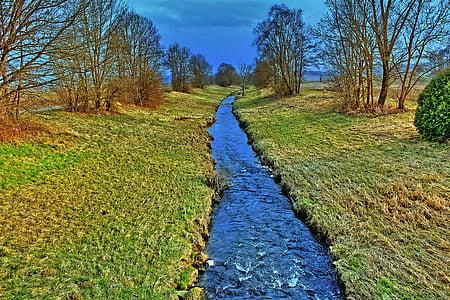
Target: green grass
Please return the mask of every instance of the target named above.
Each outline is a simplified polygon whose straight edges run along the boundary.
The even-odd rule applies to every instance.
[[[273,166],[276,172],[282,179],[282,184],[288,187],[295,202],[295,208],[305,216],[309,224],[332,245],[331,250],[336,260],[336,266],[350,299],[449,299],[450,249],[448,229],[450,182],[450,145],[434,144],[421,140],[413,126],[414,112],[374,117],[345,115],[335,112],[340,100],[333,92],[305,90],[301,96],[274,100],[267,91],[252,91],[248,96],[237,101],[234,108],[264,160]]]
[[[154,111],[132,107],[123,108],[121,114],[110,116],[57,113],[42,114],[38,117],[56,129],[57,133],[44,135],[18,144],[1,144],[0,150],[0,298],[17,299],[47,298],[96,299],[160,299],[176,298],[176,290],[186,288],[196,273],[192,266],[198,258],[204,243],[202,236],[207,229],[213,192],[205,183],[213,171],[206,128],[213,120],[215,110],[220,101],[230,90],[212,87],[203,91],[195,90],[192,95],[170,93],[162,106]]]
[[[4,145],[0,146],[0,189],[10,188],[21,185],[38,181],[43,175],[48,175],[54,170],[61,170],[74,164],[78,163],[89,156],[89,152],[85,151],[71,151],[61,152],[52,147],[44,145],[39,146],[27,144],[15,146],[11,145]]]

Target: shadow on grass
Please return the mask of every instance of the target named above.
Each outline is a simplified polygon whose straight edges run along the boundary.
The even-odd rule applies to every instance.
[[[244,101],[239,101],[236,106],[240,109],[257,109],[257,108],[265,106],[278,100],[274,97],[265,95],[263,96]]]

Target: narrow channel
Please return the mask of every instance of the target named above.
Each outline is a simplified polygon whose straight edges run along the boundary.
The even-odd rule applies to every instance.
[[[212,152],[216,165],[216,171],[227,177],[229,188],[224,193],[220,203],[213,213],[210,237],[206,250],[210,260],[200,283],[206,290],[209,299],[343,299],[341,290],[337,282],[336,275],[331,259],[326,249],[314,239],[307,227],[296,217],[288,198],[284,196],[280,187],[275,181],[269,170],[263,166],[248,142],[245,132],[241,129],[232,109],[235,97],[227,97],[217,111],[216,122],[209,130],[213,137]]]

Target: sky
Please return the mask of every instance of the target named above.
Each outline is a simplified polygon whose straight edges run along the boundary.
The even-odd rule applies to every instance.
[[[301,8],[304,12],[304,19],[307,24],[313,25],[318,22],[325,11],[325,6],[323,0],[290,0],[280,1],[258,0],[134,0],[127,0],[129,7],[138,13],[151,19],[158,29],[162,39],[162,44],[166,47],[170,44],[176,42],[191,49],[193,53],[202,53],[216,69],[223,62],[232,64],[237,67],[241,63],[252,63],[257,54],[252,46],[253,40],[253,27],[266,17],[268,11],[272,5],[284,3],[291,8]]]

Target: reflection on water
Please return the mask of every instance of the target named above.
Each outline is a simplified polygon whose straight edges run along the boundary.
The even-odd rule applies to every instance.
[[[306,226],[295,216],[288,199],[284,196],[268,170],[262,165],[250,146],[244,132],[240,127],[232,111],[233,96],[224,100],[217,113],[217,122],[209,129],[214,139],[212,144],[213,156],[216,162],[216,170],[227,177],[230,188],[224,192],[222,200],[213,214],[211,236],[206,250],[210,260],[201,281],[202,286],[206,288],[209,299],[248,299],[342,299],[342,293],[336,281],[336,275],[330,257],[325,249],[314,239]]]

